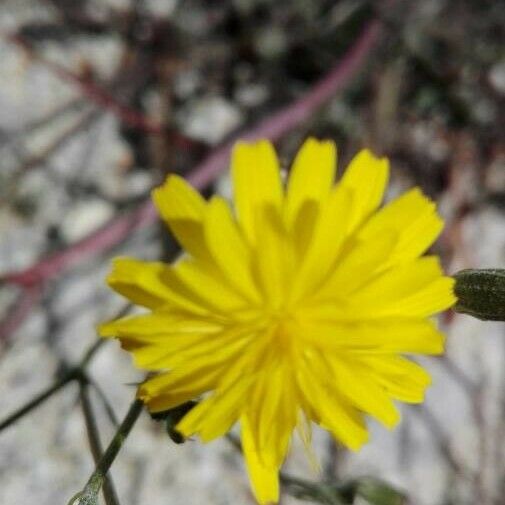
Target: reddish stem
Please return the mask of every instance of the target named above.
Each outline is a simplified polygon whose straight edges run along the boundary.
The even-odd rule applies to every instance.
[[[76,86],[84,96],[97,105],[108,110],[118,117],[122,122],[130,126],[151,134],[158,135],[163,134],[165,130],[164,126],[160,123],[148,118],[141,112],[133,109],[127,105],[120,102],[109,92],[100,85],[88,77],[81,76],[64,67],[53,61],[48,60],[41,55],[36,53],[32,49],[20,35],[10,35],[9,40],[26,50],[32,57],[41,62],[56,75],[63,80]]]
[[[31,312],[32,309],[36,306],[40,299],[42,294],[42,286],[33,286],[30,288],[24,289],[20,296],[11,305],[8,309],[6,317],[0,322],[0,341],[4,341],[19,328]]]

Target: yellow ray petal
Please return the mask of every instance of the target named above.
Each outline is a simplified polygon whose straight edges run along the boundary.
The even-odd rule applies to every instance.
[[[429,246],[433,243],[443,228],[443,222],[437,214],[435,204],[421,192],[418,188],[414,188],[389,203],[374,215],[370,219],[359,232],[360,239],[368,240],[380,233],[385,229],[392,229],[397,230],[398,236],[397,244],[389,259],[389,264],[413,259],[424,253]]]
[[[205,267],[205,265],[188,258],[180,261],[174,266],[174,271],[181,282],[189,289],[199,297],[202,303],[212,308],[229,316],[234,312],[248,305],[246,298],[230,284],[224,276],[216,274]]]
[[[189,389],[179,393],[173,393],[161,394],[148,400],[140,398],[146,405],[151,413],[155,413],[162,412],[181,405],[193,399],[206,390],[199,391],[201,390],[191,390]]]
[[[205,201],[199,193],[181,177],[174,174],[170,174],[163,185],[153,190],[152,195],[154,201],[161,215],[167,222],[170,226],[171,221],[183,220],[200,221],[205,210]]]
[[[358,358],[368,368],[370,376],[380,384],[390,396],[402,401],[412,403],[419,403],[423,401],[426,388],[431,384],[431,378],[428,372],[419,365],[403,357],[394,355],[388,356],[381,356],[365,355]]]
[[[439,312],[447,309],[454,305],[457,299],[454,293],[454,288],[455,280],[450,277],[442,277],[412,295],[401,300],[395,308],[398,313],[409,316],[428,317]]]
[[[388,181],[389,171],[389,161],[385,158],[376,158],[369,150],[365,149],[357,154],[351,161],[342,178],[339,187],[346,188],[352,192],[355,196],[352,207],[349,211],[350,228],[354,229],[362,223],[380,205]]]
[[[311,243],[317,220],[318,220],[321,208],[321,203],[314,200],[306,200],[301,206],[298,212],[289,234],[289,239],[293,244],[298,258],[303,258]]]
[[[453,292],[454,279],[443,276],[438,257],[424,257],[387,271],[352,296],[352,304],[356,310],[360,307],[364,317],[383,317],[396,315],[402,317],[426,317],[449,307],[456,301]],[[348,312],[353,313],[352,309]]]
[[[164,370],[176,366],[182,361],[188,361],[188,355],[201,354],[208,348],[212,351],[216,352],[221,359],[225,360],[223,353],[219,353],[221,345],[226,345],[224,341],[219,344],[214,336],[204,335],[191,335],[183,334],[181,335],[158,335],[156,339],[152,338],[150,343],[144,342],[140,345],[126,338],[121,339],[121,346],[131,352],[136,366],[140,368],[153,371],[156,370]],[[200,360],[194,364],[201,364]]]
[[[290,289],[295,265],[295,252],[292,244],[287,238],[278,211],[272,207],[265,207],[262,228],[262,240],[255,249],[252,258],[252,271],[262,294],[272,309],[279,309],[286,297],[287,290]]]
[[[259,451],[256,444],[257,437],[254,436],[251,423],[248,417],[244,415],[240,418],[241,428],[241,434],[242,446],[246,462],[247,470],[253,491],[256,499],[260,505],[267,505],[277,503],[279,499],[279,477],[278,479],[279,466],[275,465],[273,461],[274,459],[269,452]]]
[[[99,332],[101,336],[126,337],[142,342],[145,337],[150,342],[151,340],[149,337],[153,336],[179,334],[195,334],[214,333],[223,329],[223,326],[208,319],[202,319],[190,318],[188,314],[180,313],[158,311],[153,313],[132,316],[128,316],[108,322],[102,323],[99,327]]]
[[[251,250],[244,240],[234,220],[228,205],[222,198],[214,196],[209,204],[205,219],[205,239],[216,263],[229,282],[251,301],[259,301],[259,295],[251,274]]]
[[[186,353],[182,351],[173,356],[175,367],[168,373],[159,375],[144,382],[140,389],[140,394],[143,399],[150,400],[160,395],[168,395],[183,392],[189,389],[199,389],[212,381],[212,389],[216,388],[227,381],[232,381],[238,377],[237,371],[250,357],[243,352],[247,342],[242,339],[236,339],[227,343],[220,340],[212,342],[215,347],[207,347],[201,343],[194,347],[194,352]]]
[[[247,399],[247,392],[252,381],[250,376],[245,376],[224,390],[215,392],[208,398],[201,402],[194,408],[178,423],[177,428],[183,435],[188,436],[194,434],[198,434],[203,442],[208,442],[220,436],[224,435],[239,418],[241,410]]]
[[[314,362],[312,367],[298,363],[297,370],[297,381],[304,405],[304,409],[309,417],[323,427],[329,430],[340,443],[353,450],[358,450],[368,439],[368,432],[361,414],[333,389],[329,389],[325,383],[329,378],[321,377],[318,362]]]
[[[311,468],[314,473],[319,474],[321,471],[321,466],[317,456],[312,445],[312,431],[311,420],[305,411],[301,409],[298,414],[298,421],[296,427],[296,431],[299,437],[302,442],[305,454]]]
[[[188,253],[206,263],[210,263],[210,257],[204,241],[202,222],[206,207],[206,203],[199,193],[190,186],[184,179],[177,175],[169,175],[162,186],[153,190],[152,195],[153,200],[159,212],[180,244]]]
[[[304,204],[308,201],[313,201],[321,203],[326,199],[334,182],[336,169],[336,147],[333,141],[319,141],[313,138],[309,138],[303,144],[296,156],[289,176],[285,207],[285,216],[288,227],[292,226]]]
[[[275,457],[274,461],[279,466],[284,459],[292,432],[296,424],[296,410],[297,410],[291,376],[285,368],[284,364],[275,360],[270,365],[264,366],[251,389],[247,412],[255,438],[255,444],[261,454],[266,451]],[[265,357],[262,361],[263,365]]]
[[[443,353],[444,336],[431,321],[419,319],[407,319],[391,318],[358,322],[332,322],[315,319],[299,327],[297,337],[325,352],[339,353],[344,352],[381,354],[394,353],[408,353],[439,354]]]
[[[250,388],[257,379],[260,361],[264,353],[264,342],[256,337],[255,339],[246,341],[247,353],[243,348],[237,347],[238,352],[230,353],[230,345],[224,347],[219,353],[227,353],[226,369],[222,371],[219,382],[212,395],[190,412],[179,424],[177,429],[187,436],[197,433],[204,442],[209,441],[227,432],[245,409],[250,395]],[[202,366],[209,361],[209,357],[201,359]],[[196,359],[192,358],[189,362],[192,366]]]
[[[165,386],[159,388],[156,394],[151,394],[146,386],[150,381],[145,382],[139,389],[137,396],[146,404],[150,412],[159,412],[173,408],[185,402],[196,398],[200,395],[214,388],[217,382],[220,371],[219,369],[212,369],[205,373],[200,370],[198,374],[186,374],[185,380],[176,387],[172,386],[168,379],[172,379],[172,372],[160,375],[150,380],[155,380],[159,382],[166,378],[167,382]]]
[[[103,324],[99,328],[102,336],[113,336],[119,339],[123,348],[132,352],[135,363],[138,367],[153,370],[166,368],[174,360],[174,356],[181,357],[183,353],[207,342],[214,342],[218,335],[223,333],[223,328],[219,325],[214,325],[206,321],[175,319],[162,313],[155,313],[141,316],[129,317]]]
[[[198,396],[203,386],[203,390],[214,388],[216,385],[218,376],[222,371],[221,363],[214,362],[205,367],[193,365],[163,373],[146,380],[139,388],[139,397],[148,402],[161,395],[172,395],[181,392],[190,390],[199,392],[194,394],[194,397]]]
[[[229,320],[231,315],[240,309],[248,306],[250,302],[230,284],[225,276],[220,273],[205,267],[202,263],[191,258],[183,258],[173,265],[167,267],[162,275],[162,280],[175,291],[185,298],[191,300],[197,305],[205,308],[216,318]]]
[[[356,294],[360,299],[365,298],[374,298],[380,302],[384,299],[388,301],[392,298],[401,298],[416,292],[428,285],[432,282],[442,278],[443,274],[439,259],[434,256],[427,256],[389,270],[361,289]]]
[[[383,425],[389,428],[393,428],[400,421],[400,415],[393,403],[381,387],[370,378],[365,367],[361,366],[358,360],[343,356],[336,356],[329,354],[324,355],[320,354],[320,362],[329,364],[329,370],[333,370],[334,383],[334,387],[338,390],[340,395],[346,398],[349,403],[380,421]],[[331,378],[331,373],[328,373],[329,379]]]
[[[206,364],[221,363],[241,353],[254,336],[242,330],[241,334],[236,328],[213,335],[177,336],[168,338],[165,342],[158,342],[152,345],[158,345],[158,361],[150,363],[143,363],[143,368],[154,369],[196,366],[202,366]],[[145,355],[142,348],[132,349],[136,362],[139,363],[143,356],[149,359],[150,349],[146,349]]]
[[[280,208],[283,196],[278,160],[274,149],[269,141],[261,141],[253,144],[239,142],[235,145],[232,155],[231,168],[232,172],[235,207],[240,225],[246,237],[251,244],[255,243],[261,231],[256,222],[258,218],[257,214],[258,210],[262,211],[265,205],[271,205],[276,208]]]
[[[352,195],[343,188],[332,192],[325,202],[321,205],[319,214],[310,243],[307,247],[305,255],[302,260],[299,270],[294,278],[290,292],[291,299],[295,300],[312,293],[313,289],[325,279],[338,257],[347,232],[349,223],[347,219],[349,206],[351,205]]]
[[[205,314],[207,311],[193,301],[183,297],[168,286],[163,280],[163,274],[168,266],[160,262],[147,262],[125,257],[118,257],[113,260],[113,266],[112,270],[107,278],[107,282],[110,287],[136,304],[144,306],[152,309],[159,308],[163,306],[172,305],[191,312]]]
[[[387,266],[389,255],[396,245],[396,234],[386,229],[383,233],[365,242],[358,242],[350,246],[346,246],[346,251],[333,265],[333,269],[322,279],[323,283],[313,296],[315,302],[327,299],[340,300],[347,297],[356,289],[365,284]]]

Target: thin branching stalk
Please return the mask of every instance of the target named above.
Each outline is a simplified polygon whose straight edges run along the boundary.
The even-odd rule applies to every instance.
[[[89,383],[83,380],[80,383],[79,395],[86,427],[90,448],[95,464],[98,465],[103,455],[103,451],[99,431],[94,413],[93,408],[89,394]],[[106,505],[119,505],[119,501],[111,477],[107,474],[104,479],[103,488],[103,494]]]
[[[5,418],[0,424],[0,431],[4,430],[23,417],[29,413],[69,383],[77,379],[81,371],[80,369],[76,368],[68,371],[58,380],[52,385],[37,395],[24,405]]]
[[[38,394],[24,405],[5,418],[0,424],[0,431],[5,429],[21,418],[28,414],[34,409],[47,400],[54,394],[71,382],[85,379],[85,370],[86,366],[103,344],[105,340],[96,340],[93,344],[87,351],[78,365],[67,370],[50,386]]]
[[[94,390],[101,402],[103,406],[105,412],[107,416],[114,428],[119,428],[119,422],[117,418],[116,414],[113,408],[100,385],[94,380],[90,377],[88,377],[88,383]]]
[[[143,403],[136,399],[131,406],[109,445],[98,462],[94,471],[90,477],[83,490],[78,493],[70,500],[68,505],[97,505],[97,498],[100,490],[104,484],[107,473],[123,445],[131,430],[135,424],[143,408]]]

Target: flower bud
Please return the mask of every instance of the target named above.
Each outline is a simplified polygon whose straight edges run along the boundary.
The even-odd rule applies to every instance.
[[[456,281],[455,288],[455,293],[458,299],[457,303],[453,310],[484,320],[505,321],[505,269],[468,269],[458,272],[455,276]]]

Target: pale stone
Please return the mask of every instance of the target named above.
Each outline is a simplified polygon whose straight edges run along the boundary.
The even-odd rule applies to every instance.
[[[74,242],[84,237],[104,224],[113,216],[113,209],[112,205],[103,200],[95,198],[79,201],[75,206],[69,210],[63,218],[60,229],[63,236],[68,242]]]
[[[194,138],[213,144],[217,144],[238,127],[242,123],[243,119],[241,111],[233,104],[221,97],[217,96],[209,96],[193,100],[185,110],[178,114],[178,118],[186,134]]]

